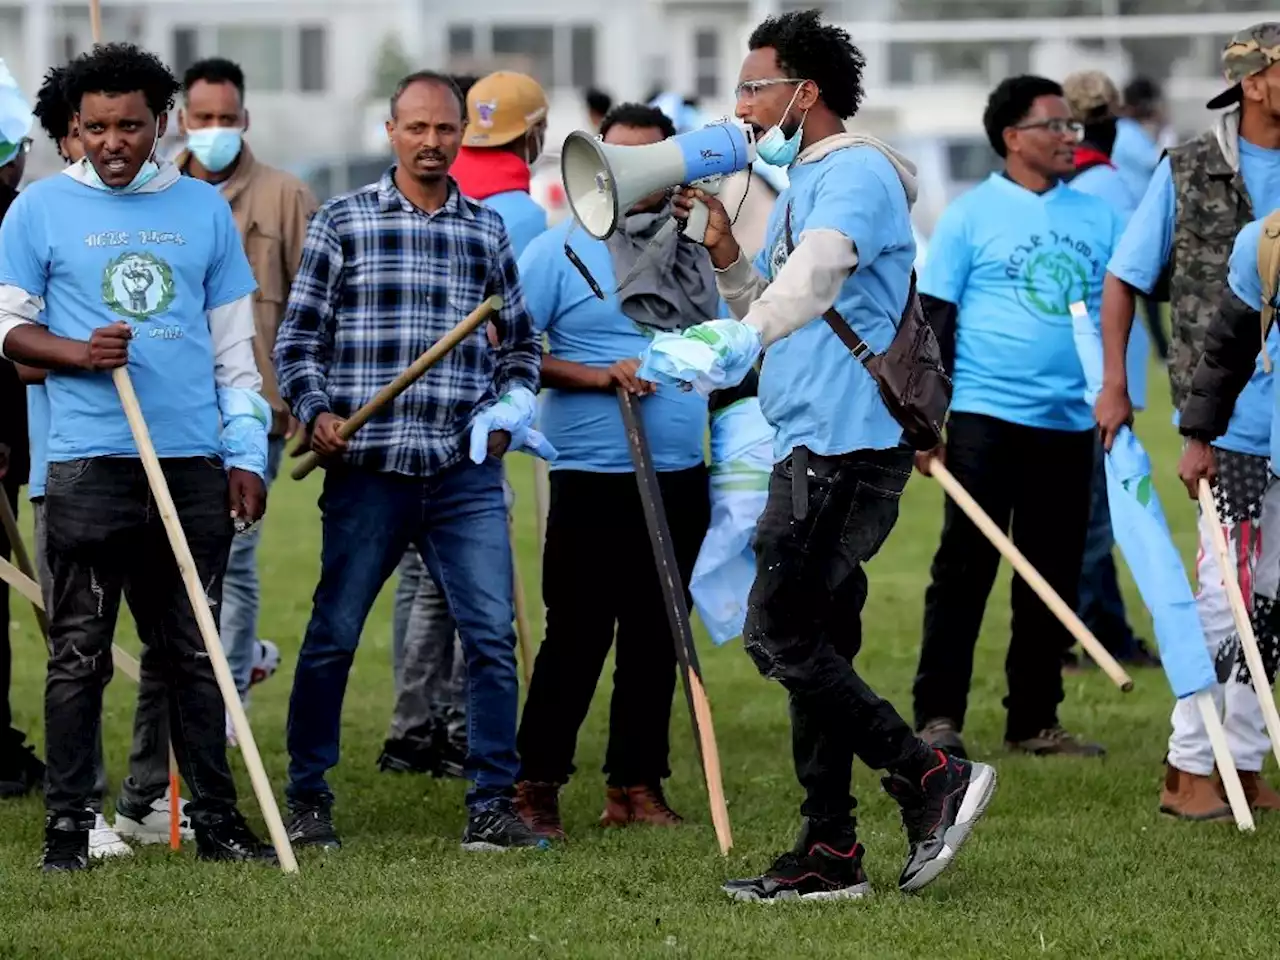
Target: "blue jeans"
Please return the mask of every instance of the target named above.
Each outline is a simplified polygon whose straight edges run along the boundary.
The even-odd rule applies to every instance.
[[[328,468],[320,501],[323,537],[320,581],[315,592],[313,611],[299,656],[290,703],[287,737],[290,759],[287,797],[291,804],[333,802],[324,774],[338,762],[341,708],[348,675],[365,620],[377,596],[410,544],[416,545],[433,579],[442,589],[462,643],[467,669],[467,731],[469,750],[464,770],[472,785],[466,800],[472,809],[512,794],[518,762],[515,746],[518,692],[515,651],[512,560],[503,495],[501,461],[490,457],[479,467],[467,460],[434,477],[414,478],[341,466]]]
[[[1110,519],[1104,463],[1104,453],[1099,442],[1095,450],[1094,472],[1092,482],[1092,498],[1080,579],[1077,612],[1083,622],[1112,655],[1123,659],[1132,656],[1137,650],[1137,641],[1128,623],[1122,596],[1118,586],[1117,573],[1113,556],[1114,538]]]
[[[234,538],[224,581],[221,620],[221,641],[242,702],[246,698],[255,656],[260,593],[256,554],[262,526],[260,522]],[[284,437],[270,437],[265,485],[270,488],[277,474],[285,444]]]

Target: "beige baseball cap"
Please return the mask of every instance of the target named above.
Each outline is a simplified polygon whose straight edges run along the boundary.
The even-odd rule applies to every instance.
[[[1074,119],[1083,122],[1099,121],[1118,116],[1121,103],[1120,94],[1111,79],[1103,71],[1089,70],[1072,73],[1062,83],[1064,95]]]
[[[467,95],[468,122],[464,134],[463,145],[470,147],[496,147],[511,143],[547,117],[548,101],[544,90],[531,76],[511,71],[499,71],[483,77],[472,86]]]

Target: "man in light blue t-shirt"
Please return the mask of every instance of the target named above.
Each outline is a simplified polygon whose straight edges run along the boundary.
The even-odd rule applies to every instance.
[[[1080,581],[1077,613],[1088,628],[1118,661],[1138,666],[1158,666],[1160,661],[1141,639],[1136,638],[1127,620],[1113,555],[1114,541],[1106,489],[1105,457],[1100,445],[1095,449],[1092,504]],[[1115,160],[1113,150],[1118,139],[1119,92],[1108,76],[1099,70],[1073,72],[1063,82],[1064,93],[1074,117],[1084,125],[1084,139],[1075,152],[1076,170],[1068,181],[1072,189],[1106,201],[1126,224],[1138,203]],[[1127,356],[1130,393],[1136,409],[1145,408],[1148,340],[1143,326],[1136,326],[1130,341]],[[1068,653],[1068,665],[1080,662],[1073,653]]]
[[[914,165],[874,138],[846,132],[845,123],[861,103],[863,58],[846,33],[810,10],[767,19],[755,29],[738,78],[736,116],[754,128],[759,159],[787,169],[789,184],[771,212],[764,248],[753,263],[742,254],[723,205],[698,191],[685,191],[679,204],[687,211],[692,197],[707,203],[711,218],[703,241],[711,253],[720,293],[740,322],[719,319],[684,332],[685,339],[717,345],[712,380],[726,386],[740,382],[763,351],[758,400],[775,431],[776,464],[756,534],[757,572],[746,620],[743,644],[763,675],[781,682],[789,693],[796,774],[805,792],[803,829],[795,847],[760,875],[724,885],[731,897],[748,900],[856,898],[869,890],[852,816],[852,758],[888,772],[882,784],[900,806],[910,848],[899,889],[916,891],[940,875],[995,791],[995,770],[930,748],[855,672],[852,661],[862,641],[861,614],[868,588],[864,565],[877,553],[896,523],[899,499],[910,475],[912,453],[869,372],[843,344],[824,316],[831,309],[876,353],[888,348],[908,304],[915,252],[909,213],[918,191]]]
[[[1105,202],[1065,186],[1084,127],[1072,117],[1059,83],[1044,78],[1023,75],[1003,81],[991,94],[984,117],[988,137],[1006,168],[953,202],[939,220],[919,287],[934,326],[942,332],[943,355],[954,352],[954,391],[945,447],[936,451],[959,482],[1011,538],[1068,605],[1075,606],[1091,499],[1095,443],[1082,368],[1076,351],[1069,306],[1080,300],[1097,310],[1105,265],[1121,228],[1120,216]],[[950,499],[925,598],[924,637],[914,689],[916,721],[926,740],[960,752],[976,641],[999,562],[998,552]],[[1022,580],[1015,577],[1012,592],[1013,619],[1006,669],[1008,680],[1006,742],[1009,748],[1038,755],[1102,755],[1102,747],[1075,738],[1059,724],[1063,658],[1072,641],[1064,627]]]
[[[637,379],[638,357],[658,330],[680,330],[717,315],[720,301],[707,251],[670,232],[654,237],[671,216],[668,197],[663,191],[636,203],[607,241],[594,240],[569,219],[533,241],[518,262],[528,306],[538,332],[547,334],[550,351],[543,357],[540,427],[559,454],[552,465],[542,580],[548,623],[520,723],[517,746],[521,761],[517,805],[532,829],[547,837],[563,838],[557,791],[570,777],[577,736],[616,632],[616,666],[605,765],[608,786],[601,824],[611,827],[639,823],[671,826],[682,822],[664,800],[662,781],[670,775],[668,733],[677,666],[665,605],[651,551],[616,550],[602,563],[599,535],[606,526],[621,543],[644,544],[648,531],[616,390],[622,386],[635,397],[659,483],[682,586],[686,591],[710,520],[709,482],[703,456],[708,402],[700,394]],[[637,146],[655,143],[676,134],[671,120],[656,107],[625,103],[610,110],[599,131],[607,144]],[[567,243],[600,288],[611,292],[601,300],[564,251]]]
[[[236,790],[227,764],[221,696],[109,370],[127,366],[202,582],[216,613],[235,521],[256,523],[265,508],[266,407],[252,349],[254,281],[228,206],[215,190],[156,160],[154,152],[179,85],[159,59],[128,44],[99,45],[69,64],[63,85],[87,156],[63,174],[37,182],[23,192],[0,228],[0,353],[10,360],[48,370],[49,423],[45,499],[50,654],[45,700],[47,754],[44,871],[86,869],[94,779],[93,751],[101,721],[103,689],[111,674],[110,648],[121,596],[127,599],[144,642],[143,675],[163,675],[167,689],[180,769],[194,796],[187,808],[202,858],[224,860],[274,859],[274,851],[256,839],[235,806]]]

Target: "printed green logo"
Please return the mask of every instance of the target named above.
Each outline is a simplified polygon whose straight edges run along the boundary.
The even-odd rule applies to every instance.
[[[176,295],[172,269],[166,262],[148,252],[124,252],[105,266],[100,290],[104,301],[114,313],[134,321],[143,321],[163,312],[170,306]]]

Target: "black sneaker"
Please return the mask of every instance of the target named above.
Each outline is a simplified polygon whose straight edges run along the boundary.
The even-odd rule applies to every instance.
[[[757,877],[729,881],[721,887],[734,900],[774,902],[786,900],[841,900],[862,898],[872,891],[862,864],[863,847],[854,840],[852,829],[848,829],[844,838],[830,842],[812,839],[812,824],[807,822],[796,848],[778,857],[768,871]]]
[[[434,772],[436,764],[435,752],[430,745],[417,741],[388,739],[384,743],[383,749],[377,760],[378,767],[381,772],[425,774]]]
[[[191,819],[197,846],[197,854],[200,859],[212,861],[279,863],[275,848],[259,840],[250,829],[242,814],[233,806],[223,811],[211,814],[205,813]]]
[[[11,799],[25,796],[33,791],[43,783],[45,766],[36,756],[31,746],[22,746],[20,742],[0,749],[0,799]]]
[[[899,880],[899,888],[904,892],[918,891],[935,879],[950,865],[959,849],[991,800],[996,786],[996,771],[987,764],[967,761],[936,751],[940,762],[917,783],[897,774],[884,778],[882,782],[885,790],[899,802],[909,843],[908,858]]]
[[[544,849],[549,846],[549,841],[535,834],[517,814],[512,801],[504,798],[481,810],[471,813],[462,841],[462,849],[474,852],[499,852],[517,848],[535,848]]]
[[[89,865],[89,831],[96,819],[91,811],[85,811],[84,815],[76,816],[66,814],[47,816],[41,870],[47,873],[87,870]]]
[[[333,826],[331,805],[322,803],[313,804],[290,804],[291,817],[285,829],[288,837],[293,846],[311,846],[326,850],[337,850],[341,848],[341,842]]]

